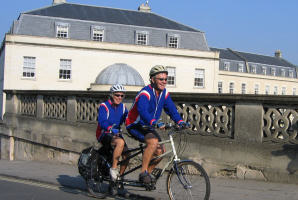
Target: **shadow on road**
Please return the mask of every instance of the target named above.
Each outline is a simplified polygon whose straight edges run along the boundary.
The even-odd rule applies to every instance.
[[[68,175],[59,175],[59,177],[57,179],[58,183],[61,185],[60,190],[62,190],[62,191],[74,194],[82,194],[82,190],[87,192],[86,184],[84,179],[80,176],[72,177]],[[140,200],[154,200],[156,199],[151,197],[140,195],[138,193],[138,191],[142,191],[138,188],[135,190],[131,188],[130,188],[128,192],[126,193],[125,197],[119,196],[113,198],[121,200],[119,199]],[[106,184],[106,187],[105,187],[107,191],[105,192],[108,192],[108,184]],[[71,189],[71,190],[69,189],[70,187]],[[113,196],[108,196],[111,197]]]
[[[277,156],[284,156],[284,155],[288,156],[291,160],[287,167],[287,172],[288,170],[289,174],[294,174],[297,170],[298,172],[298,144],[293,145],[287,144],[285,144],[281,150],[274,151],[273,150],[272,155]]]

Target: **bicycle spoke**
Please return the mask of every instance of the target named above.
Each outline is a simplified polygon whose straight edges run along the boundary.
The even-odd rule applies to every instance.
[[[172,200],[182,199],[185,200],[202,199],[204,200],[209,198],[210,189],[210,185],[209,180],[205,171],[202,171],[201,167],[198,167],[198,164],[193,162],[185,162],[183,163],[179,163],[178,166],[177,173],[173,170],[171,174],[169,174],[168,181],[168,191],[169,195]]]

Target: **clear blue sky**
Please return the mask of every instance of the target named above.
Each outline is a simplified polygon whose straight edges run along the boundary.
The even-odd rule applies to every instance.
[[[278,0],[149,0],[149,4],[153,12],[162,16],[203,31],[206,35],[207,41],[210,47],[225,48],[231,48],[235,50],[259,54],[272,56],[275,50],[280,49],[284,58],[298,66],[298,0],[286,0],[282,1]],[[2,0],[0,10],[0,37],[2,41],[4,34],[8,31],[13,21],[17,19],[20,13],[51,5],[53,0]],[[109,7],[136,10],[141,3],[145,3],[145,0],[68,0],[66,2]]]

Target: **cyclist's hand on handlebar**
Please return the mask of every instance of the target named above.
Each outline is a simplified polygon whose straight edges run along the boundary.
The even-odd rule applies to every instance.
[[[190,124],[188,122],[182,121],[178,123],[179,128],[181,129],[185,129],[190,127]]]
[[[164,122],[161,122],[157,123],[156,127],[157,125],[157,128],[161,129],[165,129],[165,123]]]
[[[111,128],[110,131],[113,136],[119,135],[120,132],[119,129]]]

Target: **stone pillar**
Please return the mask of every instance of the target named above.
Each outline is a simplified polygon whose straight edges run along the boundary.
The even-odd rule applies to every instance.
[[[67,121],[74,122],[76,122],[77,121],[76,116],[77,109],[76,106],[77,108],[76,97],[74,96],[69,96],[67,99]]]
[[[9,139],[10,143],[9,154],[9,160],[12,161],[14,160],[14,145],[15,147],[14,143],[15,145],[15,140],[13,136],[10,136]]]
[[[43,118],[44,116],[44,104],[43,97],[42,95],[38,95],[37,98],[37,103],[36,114],[37,118]]]
[[[18,112],[19,105],[19,101],[17,95],[13,94],[7,94],[6,97],[6,105],[5,112],[10,113],[12,113],[17,114]]]
[[[238,103],[236,103],[235,106],[235,139],[240,142],[249,143],[251,142],[256,143],[261,143],[263,138],[263,133],[262,129],[263,123],[263,106],[260,104]]]

